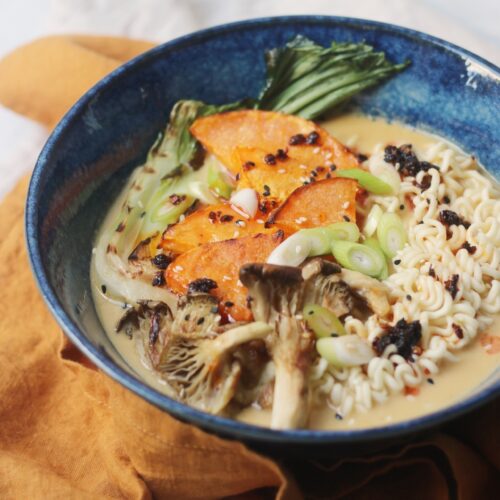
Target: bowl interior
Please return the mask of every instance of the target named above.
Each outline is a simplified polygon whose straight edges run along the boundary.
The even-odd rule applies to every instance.
[[[32,180],[27,205],[27,236],[33,267],[43,294],[61,325],[79,347],[109,374],[145,398],[181,418],[192,421],[209,429],[235,436],[261,440],[315,442],[375,439],[403,433],[438,422],[477,404],[493,394],[494,380],[485,382],[480,395],[436,415],[376,430],[341,432],[298,431],[274,432],[203,414],[166,398],[141,383],[110,343],[97,318],[90,294],[89,269],[93,240],[104,215],[132,169],[144,160],[148,149],[167,121],[170,109],[177,100],[185,98],[221,103],[256,95],[265,81],[264,50],[282,45],[299,33],[325,45],[333,41],[365,41],[386,52],[392,61],[412,60],[410,68],[396,78],[355,100],[353,104],[369,115],[380,115],[439,134],[474,154],[498,178],[500,144],[495,140],[499,125],[498,99],[500,94],[497,71],[493,66],[460,49],[411,31],[360,20],[316,17],[301,17],[253,21],[207,30],[161,46],[118,69],[90,91],[77,103],[56,128],[39,158]]]

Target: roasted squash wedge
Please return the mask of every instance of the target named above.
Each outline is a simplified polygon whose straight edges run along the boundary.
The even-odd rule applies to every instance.
[[[247,148],[237,147],[234,153],[243,167],[239,177],[238,189],[249,187],[257,191],[261,197],[266,197],[283,201],[297,188],[312,181],[310,179],[319,180],[336,175],[328,167],[320,166],[312,168],[285,154],[282,158],[276,158],[274,164],[268,164],[265,160],[266,154],[263,150],[255,148]]]
[[[347,221],[355,222],[356,214],[356,193],[359,187],[355,180],[343,178],[332,178],[318,181],[298,188],[288,197],[284,203],[271,213],[266,222],[266,227],[276,227],[282,229],[285,233],[290,234],[301,229],[322,226],[338,222]]]
[[[212,243],[206,243],[179,256],[171,263],[165,272],[167,286],[176,294],[185,294],[188,290],[189,283],[202,278],[208,278],[216,282],[217,287],[209,292],[221,300],[220,306],[221,312],[230,316],[235,320],[248,321],[253,317],[246,305],[247,290],[239,280],[239,269],[243,264],[255,262],[265,262],[271,251],[285,239],[282,231],[276,231],[272,234],[262,234]]]
[[[190,214],[183,220],[171,226],[164,232],[159,246],[165,250],[178,254],[186,252],[204,243],[221,241],[261,233],[272,232],[264,227],[264,222],[267,217],[266,213],[258,212],[255,218],[248,219],[233,209],[229,203],[223,203],[203,207]]]
[[[241,172],[241,165],[238,156],[234,154],[236,147],[255,148],[263,150],[267,154],[275,155],[279,149],[288,150],[288,154],[295,159],[311,168],[335,164],[337,168],[353,168],[359,165],[354,154],[332,137],[323,129],[313,122],[299,117],[276,112],[255,110],[242,110],[211,115],[197,119],[190,128],[190,132],[200,141],[207,150],[215,155],[224,165],[235,173]]]

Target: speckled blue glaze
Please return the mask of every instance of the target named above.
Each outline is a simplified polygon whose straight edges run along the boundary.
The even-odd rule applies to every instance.
[[[478,158],[495,177],[500,178],[500,145],[497,137],[500,126],[500,89],[498,68],[463,49],[421,33],[381,23],[345,18],[309,16],[272,18],[225,25],[186,36],[160,46],[124,65],[106,77],[80,99],[55,128],[37,162],[30,185],[26,213],[27,239],[32,266],[42,294],[60,325],[76,345],[106,373],[148,401],[181,419],[222,435],[265,445],[293,444],[340,450],[364,450],[367,445],[409,436],[455,417],[484,403],[499,394],[498,377],[485,382],[473,395],[446,409],[417,419],[376,429],[344,431],[273,431],[202,413],[170,399],[141,382],[112,346],[101,327],[92,303],[89,282],[89,265],[93,239],[103,216],[133,167],[142,162],[158,131],[164,127],[173,103],[182,98],[200,99],[211,103],[222,103],[256,95],[263,84],[264,72],[263,50],[284,44],[298,33],[325,45],[333,41],[365,41],[386,52],[392,61],[412,60],[411,67],[389,82],[357,99],[355,103],[363,112],[398,120],[448,138]]]

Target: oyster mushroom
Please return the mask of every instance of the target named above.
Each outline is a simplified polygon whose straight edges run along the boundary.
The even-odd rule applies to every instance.
[[[271,421],[271,428],[295,428],[305,426],[309,417],[310,403],[308,380],[308,373],[313,357],[314,338],[304,327],[300,315],[305,304],[314,303],[329,308],[338,316],[349,314],[362,315],[369,309],[377,313],[385,314],[389,307],[383,286],[376,280],[364,276],[352,271],[345,272],[340,266],[322,259],[313,259],[302,268],[264,264],[247,264],[240,269],[240,280],[249,290],[249,303],[255,320],[273,324],[276,333],[265,338],[275,366],[274,396]]]
[[[137,340],[145,358],[167,383],[177,398],[196,408],[212,413],[220,413],[235,395],[242,370],[242,364],[235,355],[237,348],[243,344],[263,338],[273,330],[267,323],[258,322],[220,327],[217,300],[211,295],[200,293],[180,297],[175,317],[166,303],[145,301],[127,311],[118,324],[117,331],[123,331]]]

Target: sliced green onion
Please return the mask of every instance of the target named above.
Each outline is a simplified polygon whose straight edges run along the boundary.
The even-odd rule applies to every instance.
[[[303,317],[307,325],[315,334],[317,338],[328,337],[337,337],[347,334],[342,323],[332,311],[324,307],[314,304],[307,304],[303,310]]]
[[[398,215],[391,213],[385,213],[380,220],[377,229],[377,237],[383,251],[388,258],[393,258],[399,250],[403,248],[407,240],[406,233],[402,221]]]
[[[335,173],[337,177],[356,179],[363,188],[372,193],[379,195],[388,195],[393,194],[393,189],[390,185],[364,170],[357,168],[340,170]]]
[[[288,238],[272,251],[267,260],[267,263],[276,265],[299,266],[309,256],[311,249],[311,242],[310,238],[299,231]]]
[[[332,239],[327,227],[319,227],[313,228],[299,230],[296,234],[308,239],[310,242],[310,250],[308,256],[311,257],[320,255],[324,255],[330,253]]]
[[[367,237],[371,237],[375,233],[381,217],[384,213],[382,209],[379,205],[373,205],[367,217],[363,228],[363,232]]]
[[[208,186],[216,193],[220,196],[224,198],[229,199],[231,194],[233,190],[233,186],[229,183],[227,178],[221,170],[216,167],[212,164],[210,164],[208,169],[207,178]]]
[[[380,244],[377,239],[373,238],[367,238],[363,243],[363,245],[365,245],[380,253],[380,254],[384,256],[384,264],[382,269],[377,278],[383,280],[387,278],[389,274],[388,271],[388,267],[386,259],[381,248]]]
[[[345,241],[333,241],[332,246],[332,253],[340,265],[348,269],[354,270],[373,277],[377,277],[383,269],[385,259],[382,253],[362,244]]]
[[[347,222],[340,222],[324,227],[328,232],[330,236],[331,240],[342,240],[346,241],[357,242],[360,236],[360,232],[358,227],[355,223]]]
[[[358,366],[366,364],[375,356],[373,351],[369,344],[360,337],[356,335],[346,335],[338,337],[321,338],[317,340],[316,345],[317,350],[321,357],[328,361],[328,363],[338,368],[347,367]]]

